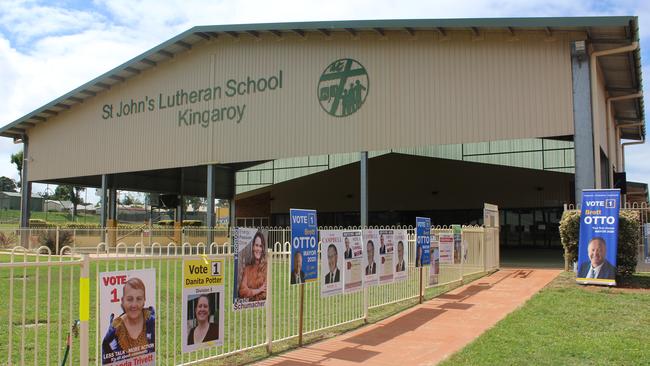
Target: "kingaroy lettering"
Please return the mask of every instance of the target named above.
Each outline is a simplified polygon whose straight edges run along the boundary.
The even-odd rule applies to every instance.
[[[246,108],[246,104],[240,105],[195,111],[190,108],[188,108],[178,111],[178,127],[187,126],[198,125],[205,128],[209,126],[211,122],[218,122],[227,120],[232,121],[236,121],[236,123],[240,123],[243,119]]]

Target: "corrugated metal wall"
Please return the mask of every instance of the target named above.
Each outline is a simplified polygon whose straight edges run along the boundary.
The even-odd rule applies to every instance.
[[[566,135],[573,135],[569,34],[558,33],[550,43],[544,34],[523,34],[514,43],[504,34],[486,34],[481,41],[473,41],[469,33],[453,34],[450,41],[438,41],[429,37],[414,38],[402,33],[390,33],[386,38],[373,34],[362,34],[357,39],[336,35],[330,40],[314,35],[254,40],[220,38],[182,54],[117,86],[29,131],[31,164],[29,180],[35,180],[197,165],[332,154],[449,144]],[[317,99],[318,79],[327,65],[338,58],[353,58],[365,66],[369,75],[369,94],[361,109],[347,118],[336,118],[324,113]],[[161,110],[157,106],[159,92],[165,97],[178,91],[221,86],[224,94],[226,80],[267,77],[278,74],[281,69],[283,78],[283,89],[234,97]],[[242,122],[212,122],[208,127],[179,125],[178,113],[188,107],[195,111],[246,104]],[[103,105],[154,99],[155,110],[112,119],[101,119]]]

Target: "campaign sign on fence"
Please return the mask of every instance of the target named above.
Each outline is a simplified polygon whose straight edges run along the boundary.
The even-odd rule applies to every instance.
[[[440,267],[440,257],[439,242],[435,234],[432,234],[431,249],[431,262],[429,274],[429,280],[428,284],[431,286],[438,284],[439,275]]]
[[[236,227],[234,230],[234,264],[233,309],[238,310],[264,306],[267,294],[267,253],[268,231],[255,228],[250,228]]]
[[[646,223],[645,225],[644,223],[644,240],[643,238],[644,244],[645,262],[650,264],[650,223]]]
[[[443,232],[438,234],[438,238],[440,254],[440,264],[454,264],[454,237],[453,233],[447,232]]]
[[[454,245],[454,251],[453,256],[454,260],[454,264],[460,264],[461,262],[461,258],[463,253],[462,246],[462,230],[460,225],[452,225]]]
[[[395,249],[394,252],[395,281],[399,281],[404,280],[408,278],[408,257],[409,259],[408,250],[409,247],[408,242],[408,234],[407,230],[401,229],[397,230],[394,230],[393,240]]]
[[[155,305],[156,294],[155,269],[144,269],[140,270],[134,270],[110,272],[103,272],[99,274],[99,305],[100,327],[99,331],[102,338],[102,365],[108,366],[127,365],[155,365],[155,329],[156,309]]]
[[[416,267],[422,267],[430,264],[430,242],[431,222],[430,218],[416,217]]]
[[[380,259],[379,282],[381,284],[389,283],[393,281],[394,273],[393,257],[394,255],[394,230],[379,230],[380,241],[379,252]]]
[[[291,275],[290,284],[297,284],[314,281],[318,278],[318,242],[317,213],[315,210],[295,209],[290,209],[291,243]]]
[[[378,262],[379,254],[379,230],[375,229],[367,229],[363,231],[363,240],[365,244],[363,260],[364,273],[364,277],[363,281],[364,287],[367,287],[378,284],[379,276]]]
[[[201,348],[222,345],[224,336],[224,259],[211,259],[205,258],[183,259],[183,286],[182,309],[183,319],[181,327],[182,352],[190,352]]]
[[[325,297],[343,293],[344,273],[342,269],[344,264],[344,239],[342,230],[323,230],[320,232],[321,246],[321,260],[320,269],[321,297]]]
[[[342,233],[344,241],[344,273],[344,289],[345,293],[352,293],[361,290],[363,287],[363,245],[362,232],[359,230],[344,230]]]
[[[617,245],[620,202],[620,189],[604,189],[602,190],[583,190],[582,197],[582,208],[581,212],[578,257],[578,272],[576,276],[576,282],[584,284],[597,284],[615,286]]]

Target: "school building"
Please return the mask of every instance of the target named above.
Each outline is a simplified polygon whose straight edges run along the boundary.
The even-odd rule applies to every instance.
[[[528,247],[559,246],[558,224],[565,203],[576,203],[583,188],[634,187],[635,199],[647,202],[647,185],[625,180],[625,145],[645,142],[645,130],[637,17],[616,17],[380,20],[203,26],[195,27],[151,49],[1,128],[0,135],[24,144],[25,161],[23,182],[79,185],[103,189],[102,221],[105,226],[115,225],[116,190],[158,193],[165,206],[180,206],[180,196],[208,197],[207,226],[215,225],[214,199],[230,199],[233,219],[242,224],[287,226],[289,208],[316,208],[320,225],[414,225],[416,216],[431,216],[433,225],[481,223],[484,201],[500,206],[501,245]],[[28,211],[23,209],[22,225],[27,227]],[[22,199],[29,202],[29,184]],[[177,221],[183,220],[182,210],[177,210]]]

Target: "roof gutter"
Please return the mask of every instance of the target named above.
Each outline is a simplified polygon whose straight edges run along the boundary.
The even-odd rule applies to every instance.
[[[606,111],[607,125],[606,132],[607,130],[608,152],[608,157],[610,156],[609,145],[609,127],[611,124],[611,114],[612,102],[623,100],[635,99],[644,97],[642,92],[638,92],[636,93],[614,97],[608,97],[606,100]],[[615,142],[617,146],[616,149],[616,160],[618,171],[624,171],[623,167],[622,158],[622,146],[624,145],[619,145],[620,139],[620,129],[624,127],[632,127],[637,125],[637,122],[632,124],[616,125],[615,128]],[[639,130],[642,141],[644,138],[640,130]],[[643,123],[638,123],[639,126],[643,125]],[[619,153],[619,147],[621,150]]]
[[[610,55],[629,52],[636,50],[639,46],[639,42],[632,42],[631,44],[623,47],[599,51],[592,52],[590,56],[590,78],[591,98],[593,138],[594,156],[594,170],[595,188],[598,189],[602,188],[601,176],[599,139],[600,133],[600,125],[595,122],[595,117],[597,113],[595,101],[597,100],[597,89],[596,85],[597,77],[597,57]],[[608,129],[608,125],[606,125],[606,129]]]

